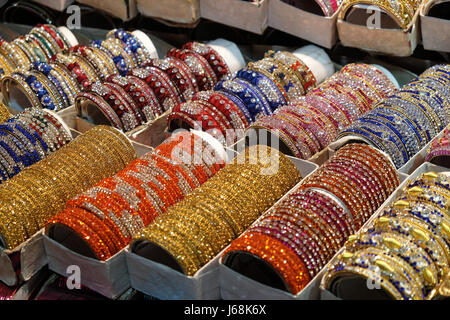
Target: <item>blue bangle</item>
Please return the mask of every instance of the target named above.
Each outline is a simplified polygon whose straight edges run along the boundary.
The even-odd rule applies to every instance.
[[[403,164],[407,162],[410,158],[410,152],[408,151],[407,142],[403,136],[395,127],[388,123],[382,121],[378,119],[371,118],[367,118],[363,117],[357,121],[365,124],[367,129],[372,129],[368,131],[370,131],[381,139],[388,140],[394,143],[403,156],[404,163]],[[380,132],[376,130],[382,130]],[[415,153],[411,154],[414,155]]]
[[[245,105],[243,101],[238,97],[237,96],[225,91],[219,91],[218,93],[222,94],[236,104],[243,113],[248,123],[251,123],[251,117],[248,110]]]
[[[45,87],[39,80],[36,76],[32,75],[29,75],[25,80],[29,86],[33,91],[42,105],[42,107],[48,109],[52,110],[56,110],[57,109],[49,93]]]
[[[37,141],[34,136],[30,134],[27,130],[23,129],[20,125],[14,123],[14,126],[10,126],[8,123],[0,124],[0,129],[8,132],[18,138],[28,147],[28,150],[34,150],[30,153],[36,158],[36,162],[42,159],[46,154],[45,150],[42,147]]]
[[[386,104],[382,104],[372,111],[375,116],[386,118],[389,121],[393,123],[400,121],[407,125],[410,129],[414,131],[415,137],[421,149],[426,145],[427,141],[422,138],[421,129],[420,125],[416,122],[407,118],[407,117],[397,110],[390,108],[385,108]]]
[[[255,86],[265,97],[269,103],[272,112],[274,112],[279,106],[287,104],[287,102],[284,97],[282,93],[273,81],[262,73],[245,68],[238,71],[235,78],[240,78],[245,80]]]
[[[39,63],[37,62],[32,64],[32,70],[38,71],[40,72],[48,78],[54,85],[58,91],[58,92],[63,99],[67,108],[71,105],[69,98],[65,92],[59,80],[53,75],[50,72],[54,70],[52,66],[48,64],[44,63]]]
[[[91,44],[92,46],[97,48],[108,54],[112,59],[118,71],[121,76],[125,76],[128,73],[129,69],[124,57],[120,54],[116,56],[114,56],[112,52],[102,46],[102,41],[100,40],[93,40]]]
[[[244,103],[250,115],[250,123],[254,122],[259,113],[264,113],[265,109],[263,104],[258,96],[247,86],[243,84],[236,80],[225,80],[217,83],[214,89],[215,91],[224,92],[228,92],[229,94],[234,95],[241,99]]]
[[[415,132],[406,124],[402,121],[397,122],[393,123],[389,121],[386,117],[376,113],[371,112],[365,115],[361,121],[364,122],[378,123],[382,126],[388,127],[400,140],[406,151],[408,156],[408,160],[420,151],[421,147],[415,138]]]
[[[424,113],[420,107],[413,103],[407,100],[390,97],[390,98],[385,100],[380,106],[384,106],[404,111],[405,114],[409,116],[419,129],[425,136],[425,144],[431,141],[434,136],[430,131],[434,127],[433,123],[433,119],[429,117],[427,113]]]
[[[9,153],[13,156],[13,160],[14,159],[18,158],[20,163],[21,163],[26,167],[30,166],[36,162],[35,160],[36,160],[33,155],[19,139],[13,135],[8,133],[1,130],[0,131],[0,136],[8,136],[10,139],[10,144],[6,144],[8,143],[5,141],[1,141],[4,142],[7,146],[7,151],[10,151],[14,154]]]
[[[150,58],[150,55],[147,49],[140,41],[137,37],[121,28],[114,31],[114,37],[122,41],[125,45],[127,52],[136,58],[136,64],[139,65],[146,63],[146,61],[143,61],[141,54],[145,56],[146,57]],[[140,50],[143,52],[140,54],[138,51]]]

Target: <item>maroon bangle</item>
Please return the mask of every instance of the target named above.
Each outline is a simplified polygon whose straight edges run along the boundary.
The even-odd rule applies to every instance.
[[[220,140],[221,142],[225,143],[223,135],[220,129],[221,126],[212,114],[210,110],[197,102],[193,101],[189,101],[180,104],[174,107],[171,113],[168,118],[168,125],[170,129],[176,128],[173,124],[174,121],[180,120],[189,124],[192,128],[197,129],[202,129],[203,131],[207,131],[213,136]],[[200,125],[200,128],[197,127]]]
[[[105,84],[95,83],[90,86],[89,91],[91,91],[102,97],[110,106],[114,111],[120,119],[123,125],[124,131],[129,131],[135,128],[139,125],[138,119],[136,119],[134,112],[129,105],[127,100],[122,97],[115,89]]]
[[[81,100],[85,99],[93,102],[102,113],[108,120],[112,126],[120,130],[124,130],[123,124],[119,117],[111,106],[102,98],[96,94],[91,92],[82,92],[77,95],[75,102],[75,107],[77,111],[78,116],[83,117],[87,116],[83,110],[81,104]]]
[[[116,84],[122,87],[134,101],[136,105],[140,111],[144,116],[145,122],[151,121],[155,119],[163,113],[162,109],[157,98],[154,93],[147,84],[147,83],[139,78],[130,75],[125,77],[122,77],[118,75],[113,75],[108,78],[108,81]]]
[[[220,54],[215,50],[211,47],[205,44],[197,42],[187,42],[183,47],[183,49],[187,49],[195,52],[199,54],[205,58],[214,71],[218,80],[219,81],[223,80],[227,80],[231,75],[231,73],[227,64]]]
[[[152,59],[141,67],[155,67],[165,72],[176,86],[179,92],[185,101],[189,101],[196,92],[198,91],[198,87],[196,85],[196,81],[194,76],[190,70],[183,61],[172,57],[167,57],[163,59]]]
[[[144,115],[142,114],[137,106],[134,101],[122,87],[114,83],[108,82],[104,82],[104,86],[105,85],[115,92],[117,96],[120,96],[125,102],[126,100],[126,108],[127,108],[132,111],[137,122],[139,126],[140,125],[144,123]]]
[[[157,68],[153,67],[148,67],[146,68],[138,68],[132,69],[130,75],[134,76],[141,79],[145,81],[155,94],[158,100],[164,111],[171,109],[183,102],[182,98],[179,95],[175,86],[168,76],[164,72]]]
[[[193,51],[187,50],[180,50],[176,48],[172,48],[166,55],[177,58],[185,62],[188,66],[194,75],[197,81],[198,86],[200,91],[212,90],[217,82],[217,78],[215,74],[213,69],[209,65],[208,61],[199,54]]]
[[[200,100],[206,101],[213,105],[220,112],[225,116],[232,125],[233,129],[245,129],[249,124],[243,112],[235,103],[225,96],[219,93],[212,91],[202,91],[195,94],[192,99],[193,101]]]

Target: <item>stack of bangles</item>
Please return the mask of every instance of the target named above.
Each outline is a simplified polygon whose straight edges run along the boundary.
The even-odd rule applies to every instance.
[[[400,27],[404,30],[406,30],[411,22],[412,22],[417,10],[419,9],[422,2],[422,0],[398,0],[394,1],[388,0],[343,0],[341,8],[339,12],[339,19],[344,20],[348,11],[354,6],[360,4],[377,6],[386,12],[393,20],[397,22]]]
[[[246,68],[239,70],[232,79],[218,82],[214,89],[200,92],[194,96],[192,100],[178,105],[174,107],[168,119],[169,130],[174,130],[181,127],[201,129],[208,132],[219,140],[228,145],[232,144],[243,136],[245,129],[259,117],[263,115],[271,115],[279,107],[291,101],[295,101],[315,87],[317,83],[315,78],[309,67],[293,54],[286,51],[275,52],[269,51],[262,60],[249,63]]]
[[[325,16],[329,17],[333,16],[335,12],[337,12],[339,8],[343,1],[344,0],[314,0],[319,7]],[[304,8],[304,4],[301,2],[306,2],[303,0],[282,0],[282,1],[299,8]]]
[[[253,130],[259,131],[264,130],[269,132],[279,140],[293,156],[303,159],[308,159],[325,148],[334,141],[338,133],[372,108],[376,102],[394,93],[396,89],[391,80],[381,71],[373,66],[365,64],[349,64],[318,87],[304,96],[285,106],[280,107],[273,115],[261,117],[250,126],[246,134],[250,134]]]
[[[374,108],[343,131],[339,133],[337,140],[342,138],[349,139],[355,138],[378,148],[388,153],[398,169],[403,166],[445,128],[450,123],[450,65],[437,65],[427,70],[417,79],[404,86],[400,91],[376,104]]]
[[[229,77],[229,70],[223,58],[213,49],[207,45],[196,42],[190,42],[185,45],[182,50],[172,48],[164,59],[140,59],[140,67],[132,69],[128,72],[121,72],[106,77],[103,83],[97,82],[91,83],[84,92],[79,93],[75,101],[75,106],[79,116],[95,123],[109,124],[126,132],[130,131],[141,125],[154,120],[165,112],[186,101],[192,99],[195,93],[204,88],[212,89],[219,79],[223,79]]]
[[[42,25],[42,24],[34,27],[27,35],[19,37],[11,42],[0,40],[0,73],[1,77],[12,74],[16,70],[20,70],[24,71],[29,70],[32,63],[37,62],[48,63],[54,55],[70,47],[69,43],[64,34],[54,26],[48,24]]]
[[[450,124],[444,131],[442,136],[434,140],[431,145],[427,152],[427,155],[424,162],[430,162],[434,164],[439,165],[450,168]]]
[[[332,257],[338,252],[349,236],[360,228],[396,188],[399,184],[399,177],[391,161],[381,152],[369,146],[354,144],[349,144],[340,150],[327,162],[302,182],[281,201],[268,211],[225,250],[222,258],[224,264],[238,272],[242,272],[239,266],[250,263],[250,259],[262,262],[272,268],[279,279],[279,288],[297,295],[321,271]],[[274,286],[275,282],[269,279],[268,272],[261,272],[261,278],[255,280]],[[235,263],[243,253],[247,256],[246,263]],[[259,269],[255,264],[251,264],[255,270]]]
[[[0,183],[11,178],[20,172],[25,168],[30,166],[44,158],[51,153],[61,148],[72,140],[71,132],[56,116],[47,111],[39,109],[27,109],[21,113],[0,124]]]
[[[181,200],[188,194],[211,178],[224,164],[224,160],[215,155],[212,147],[206,141],[191,133],[187,131],[174,135],[154,150],[132,162],[124,169],[112,177],[106,178],[80,195],[67,202],[65,209],[46,223],[46,233],[56,241],[66,239],[60,239],[60,234],[57,229],[64,226],[70,229],[72,233],[82,239],[89,249],[87,250],[92,258],[106,260],[127,246],[133,235],[152,222],[157,216],[164,216],[169,207]],[[66,244],[69,248],[80,253],[80,247],[72,244]]]
[[[47,60],[37,59],[30,60],[25,68],[18,69],[4,77],[2,83],[2,90],[7,104],[12,104],[11,98],[18,95],[11,91],[17,90],[29,101],[32,106],[58,111],[73,105],[76,97],[80,92],[89,88],[91,84],[104,80],[113,75],[124,74],[143,61],[150,59],[150,54],[138,38],[129,32],[120,29],[109,32],[107,40],[101,41],[95,41],[89,46],[77,45],[72,47],[66,46],[55,52]]]
[[[154,261],[164,263],[160,261],[160,256],[156,254],[147,254],[150,250],[144,250],[148,246],[156,246],[163,249],[174,260],[170,264],[177,270],[189,276],[193,276],[199,269],[210,261],[225,247],[289,190],[300,181],[301,176],[294,164],[285,156],[274,149],[264,146],[254,146],[247,149],[200,187],[196,189],[183,200],[169,209],[166,214],[156,218],[154,222],[134,236],[130,247],[133,252]]]
[[[30,238],[43,227],[48,220],[62,210],[67,201],[105,178],[113,175],[124,168],[127,164],[136,158],[134,148],[126,136],[118,130],[108,126],[98,126],[75,138],[76,139],[52,154],[29,167],[24,169],[17,175],[0,185],[0,238],[2,247],[11,250]]]
[[[7,107],[1,102],[0,103],[0,123],[2,123],[6,121],[7,120],[12,117],[12,116]]]
[[[330,264],[322,280],[322,287],[342,299],[369,299],[374,297],[380,297],[398,300],[415,300],[432,299],[434,289],[438,287],[450,270],[450,217],[449,213],[450,187],[450,172],[437,173],[433,172],[427,172],[422,174],[413,181],[409,181],[398,198],[384,210],[380,217],[374,220],[363,230],[349,238],[343,250]],[[371,283],[382,290],[371,290],[367,289],[367,283]]]

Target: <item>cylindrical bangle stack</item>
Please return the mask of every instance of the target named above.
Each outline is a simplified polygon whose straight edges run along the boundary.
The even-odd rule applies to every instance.
[[[448,88],[450,84],[450,65],[437,65],[427,70],[417,79],[404,86],[399,92],[381,101],[371,110],[338,135],[338,139],[345,137],[356,137],[388,153],[398,168],[403,166],[442,130],[450,123],[450,92]]]
[[[200,187],[196,189],[183,200],[169,209],[166,214],[160,217],[134,237],[131,246],[133,251],[139,253],[139,248],[147,245],[162,248],[172,259],[178,270],[187,275],[192,276],[215,256],[299,181],[301,176],[294,164],[286,157],[274,149],[263,146],[252,146],[236,157],[232,163],[228,164],[213,177]],[[152,255],[150,249],[145,251],[150,254],[144,256],[159,262],[161,256],[157,254]]]
[[[306,95],[285,106],[280,107],[273,115],[260,118],[250,126],[249,130],[254,129],[259,130],[263,129],[277,136],[280,140],[295,157],[308,159],[326,147],[335,140],[337,134],[366,112],[371,109],[375,102],[393,94],[396,90],[394,85],[385,74],[373,66],[365,64],[350,64]]]
[[[450,196],[450,173],[427,172],[421,175],[405,187],[399,198],[383,212],[382,216],[376,219],[366,228],[352,237],[346,242],[344,251],[330,265],[322,280],[323,287],[343,299],[354,299],[380,297],[380,291],[385,294],[383,298],[403,300],[417,300],[428,299],[431,291],[436,288],[448,273],[450,264],[450,218],[448,208]],[[358,284],[369,283],[381,290],[370,290],[365,286]]]
[[[26,35],[18,38],[9,43],[3,40],[0,41],[0,72],[2,76],[9,75],[17,69],[20,70],[25,71],[30,69],[32,63],[36,62],[40,62],[44,63],[49,62],[54,55],[64,50],[69,48],[68,42],[63,33],[62,33],[54,26],[46,24],[47,25],[37,25]]]
[[[341,0],[342,6],[339,12],[339,19],[344,20],[347,14],[352,7],[358,4],[372,5],[379,7],[392,17],[398,24],[402,29],[406,30],[413,19],[416,13],[420,6],[421,1],[413,0],[400,0],[396,1],[384,0]]]
[[[282,288],[295,294],[302,290],[320,271],[341,247],[349,236],[359,229],[396,188],[399,184],[399,178],[394,166],[383,153],[369,146],[354,144],[350,144],[340,150],[320,168],[300,183],[298,187],[266,213],[241,236],[233,242],[223,255],[224,264],[239,271],[239,265],[236,261],[241,253],[245,253],[257,261],[262,261],[273,268],[283,284]],[[255,279],[270,284],[268,279]],[[241,265],[250,264],[248,258]],[[255,274],[258,267],[254,266]]]
[[[12,249],[26,240],[43,227],[48,220],[62,210],[67,201],[107,177],[111,176],[121,170],[136,157],[134,149],[129,140],[119,131],[110,127],[98,126],[75,138],[72,142],[33,165],[23,170],[17,175],[0,185],[0,234],[4,249]]]
[[[57,241],[60,239],[56,230],[62,226],[70,228],[72,233],[82,239],[88,247],[93,258],[104,260],[108,259],[126,246],[134,235],[160,215],[164,217],[168,208],[182,199],[213,176],[224,164],[224,160],[220,158],[206,141],[189,132],[183,132],[173,136],[155,149],[136,160],[131,162],[127,167],[112,177],[106,178],[80,195],[67,202],[65,210],[47,222],[46,233]],[[80,247],[66,245],[75,251],[79,253]]]
[[[184,50],[172,49],[164,59],[144,59],[148,55],[142,54],[137,56],[131,51],[130,55],[140,62],[140,67],[131,69],[127,67],[123,70],[118,69],[120,75],[111,75],[102,83],[95,83],[90,85],[85,92],[80,93],[76,98],[75,105],[78,115],[95,123],[108,123],[121,130],[130,131],[142,124],[154,120],[165,112],[175,107],[181,103],[190,100],[200,88],[213,87],[219,79],[227,78],[230,74],[225,62],[215,50],[206,45],[195,42],[185,44]],[[117,36],[116,41],[120,38],[127,43],[126,36]],[[127,59],[118,60],[116,55],[115,60],[122,65]],[[122,57],[124,53],[120,54],[114,53]]]
[[[262,60],[249,63],[247,67],[238,71],[232,79],[218,82],[213,91],[209,90],[201,91],[190,101],[178,105],[174,108],[169,116],[168,122],[169,130],[173,130],[180,127],[190,127],[204,130],[210,133],[224,143],[230,145],[243,136],[243,130],[262,115],[270,115],[280,106],[298,99],[316,85],[316,80],[309,67],[292,53],[283,51],[277,52],[269,51]]]
[[[432,143],[430,147],[427,151],[427,154],[425,158],[425,162],[430,162],[437,165],[441,165],[445,167],[450,168],[450,124],[444,131],[442,137],[435,139]]]
[[[0,124],[0,172],[1,178],[0,183],[11,178],[20,172],[25,168],[30,166],[44,158],[51,153],[59,149],[71,141],[72,137],[68,128],[54,115],[47,111],[39,109],[26,109],[25,111]]]

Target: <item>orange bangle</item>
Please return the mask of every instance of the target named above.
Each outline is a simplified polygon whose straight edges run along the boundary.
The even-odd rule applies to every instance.
[[[309,283],[311,279],[308,271],[302,260],[289,248],[287,247],[281,242],[271,237],[261,233],[249,232],[231,243],[230,247],[225,252],[223,256],[225,260],[228,254],[233,251],[244,251],[249,252],[265,260],[270,260],[274,268],[275,268],[285,281],[291,292],[298,292],[304,288]]]

